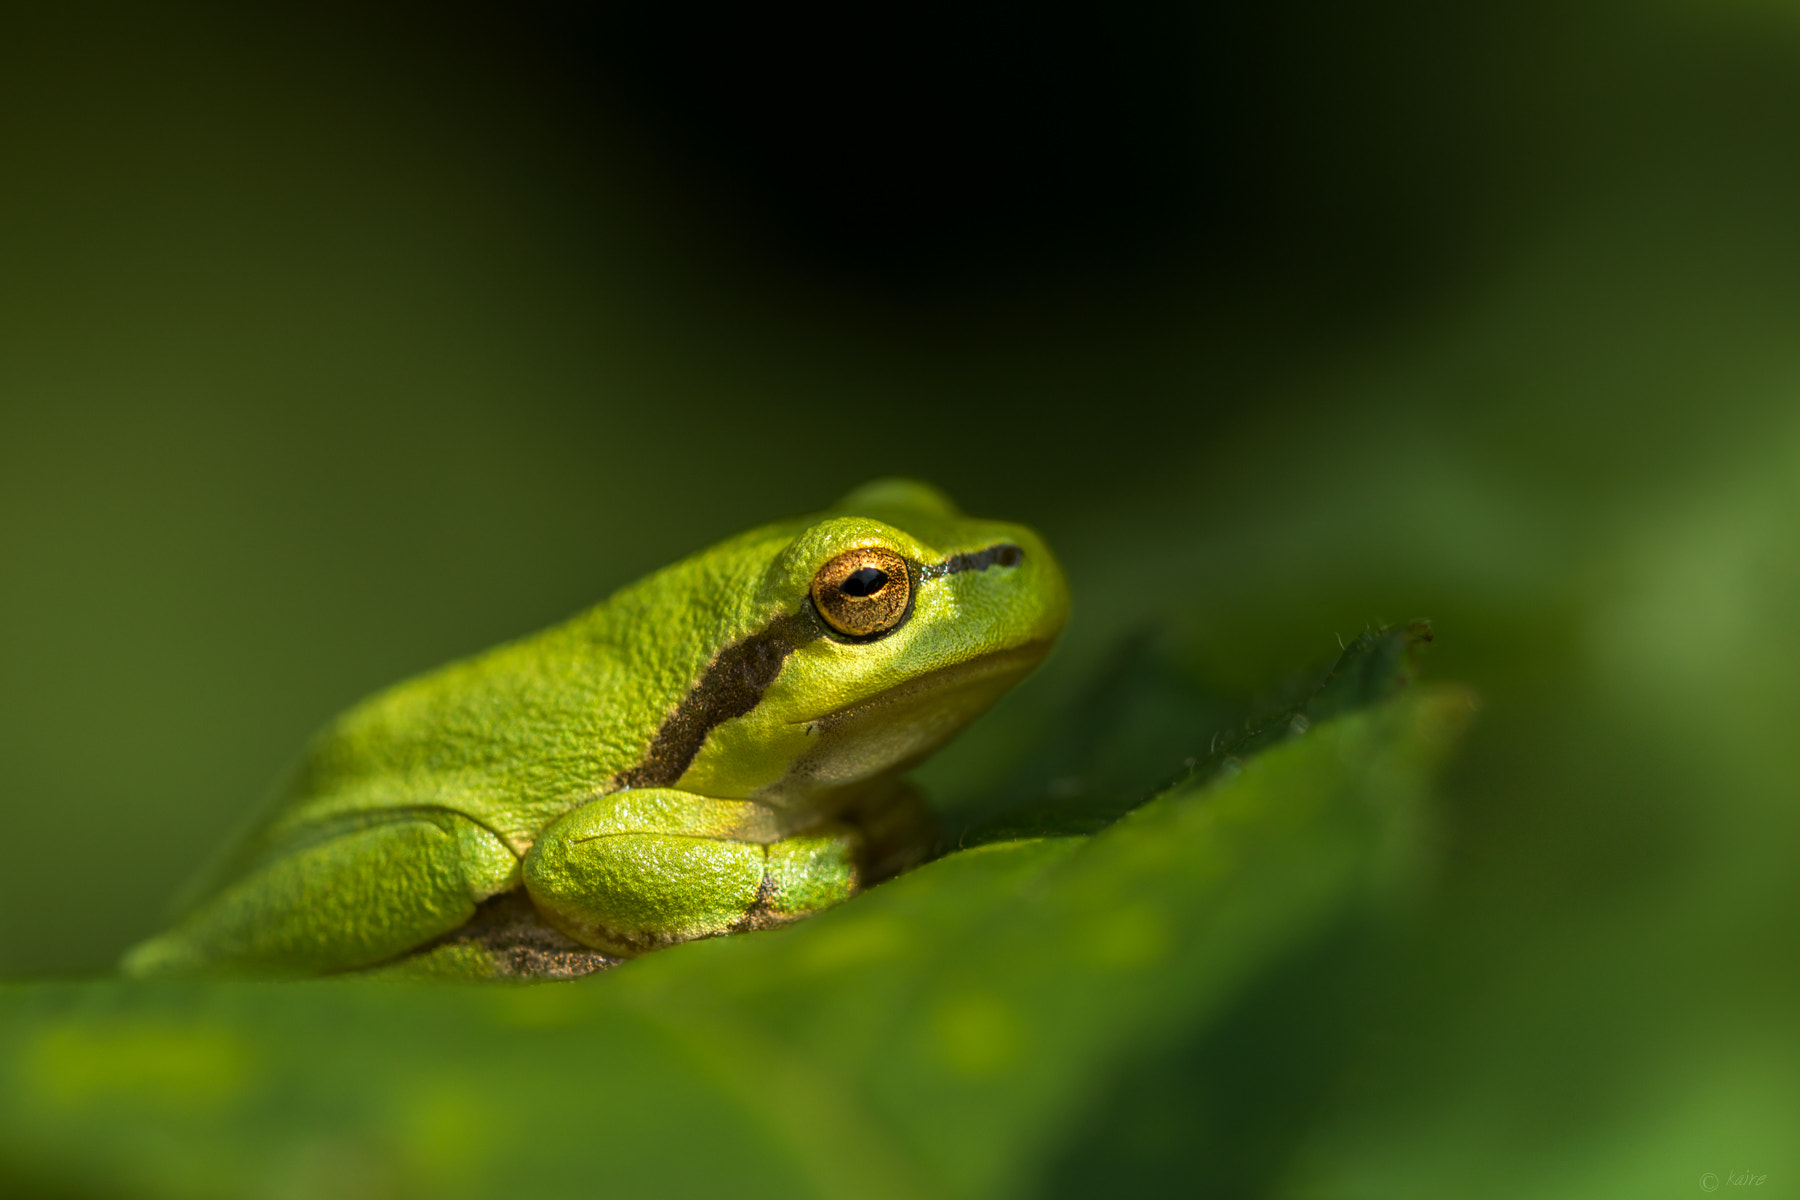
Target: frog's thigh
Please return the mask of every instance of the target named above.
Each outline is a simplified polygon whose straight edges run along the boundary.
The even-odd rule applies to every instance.
[[[459,815],[435,811],[395,814],[394,819],[350,829],[283,855],[216,895],[165,933],[131,950],[123,965],[133,975],[212,970],[311,975],[368,966],[389,960],[469,921],[479,900],[517,884],[518,863],[511,851],[490,831]]]
[[[523,878],[530,895],[545,919],[570,936],[608,952],[629,954],[672,943],[791,920],[846,898],[856,890],[859,835],[847,826],[829,826],[781,839],[773,811],[753,802],[715,800],[670,789],[642,789],[607,795],[573,810],[546,829],[523,862]]]

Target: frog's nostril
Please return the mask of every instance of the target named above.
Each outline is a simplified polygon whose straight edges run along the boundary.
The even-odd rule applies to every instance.
[[[1015,567],[1023,560],[1023,552],[1021,548],[1012,544],[1006,544],[997,548],[994,561],[999,565],[1005,567]]]

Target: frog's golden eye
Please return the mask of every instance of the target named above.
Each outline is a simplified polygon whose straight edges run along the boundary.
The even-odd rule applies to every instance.
[[[845,637],[858,640],[871,640],[896,630],[911,615],[913,582],[908,561],[890,550],[878,546],[851,550],[830,560],[816,574],[811,585],[811,598],[818,613],[830,628]]]

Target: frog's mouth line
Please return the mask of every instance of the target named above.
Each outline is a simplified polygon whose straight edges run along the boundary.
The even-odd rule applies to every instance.
[[[998,677],[1024,675],[1044,659],[1051,646],[1050,640],[1031,641],[928,672],[825,713],[797,719],[790,723],[827,729],[880,708],[910,703],[954,691]]]

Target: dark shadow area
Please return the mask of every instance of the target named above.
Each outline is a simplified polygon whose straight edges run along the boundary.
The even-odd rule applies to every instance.
[[[1009,298],[1078,281],[1104,288],[1103,305],[1196,291],[1230,307],[1266,305],[1337,327],[1432,299],[1493,250],[1491,219],[1528,170],[1522,127],[1532,115],[1510,97],[1519,76],[1554,82],[1554,65],[1588,32],[1552,5],[1480,16],[1401,0],[1352,10],[1306,1],[1259,6],[1138,1],[1107,6],[944,6],[817,17],[740,8],[711,10],[543,3],[513,12],[499,62],[533,86],[550,88],[573,124],[626,120],[681,181],[689,203],[758,253],[762,267],[794,271],[828,288],[903,306],[943,304],[966,292]],[[1536,174],[1558,165],[1538,154]]]

